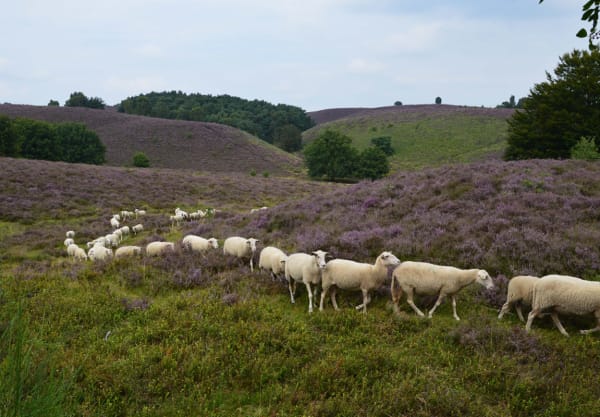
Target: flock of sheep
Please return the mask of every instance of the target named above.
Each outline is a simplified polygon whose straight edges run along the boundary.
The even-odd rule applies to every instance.
[[[291,303],[295,303],[296,284],[305,284],[308,296],[308,311],[312,314],[319,284],[321,288],[319,310],[323,311],[326,298],[329,294],[334,309],[339,310],[336,299],[336,289],[362,291],[362,303],[355,308],[366,313],[371,297],[370,292],[383,286],[392,268],[391,292],[394,311],[399,312],[399,302],[405,293],[408,304],[419,317],[425,315],[414,303],[414,295],[438,296],[436,302],[428,313],[429,318],[448,296],[451,300],[454,319],[460,320],[456,310],[456,295],[464,288],[476,282],[488,289],[494,288],[494,284],[489,274],[483,269],[462,269],[423,262],[401,261],[391,252],[383,251],[372,264],[343,259],[327,260],[327,252],[320,250],[309,253],[295,253],[288,255],[278,248],[269,245],[260,251],[258,268],[270,272],[272,279],[285,279],[288,284]],[[520,305],[526,305],[532,308],[526,323],[526,331],[530,331],[533,319],[549,313],[557,328],[563,335],[568,336],[558,317],[558,313],[582,315],[593,313],[598,321],[595,328],[580,331],[585,334],[600,330],[600,283],[563,275],[548,275],[543,277],[517,276],[511,279],[508,286],[507,299],[499,314],[498,320],[514,306],[521,321],[525,322]],[[69,256],[79,260],[104,260],[113,256],[117,258],[137,255],[156,256],[175,251],[175,242],[150,242],[144,248],[137,246],[119,246],[113,254],[112,249],[117,247],[126,235],[143,231],[142,223],[131,227],[120,225],[120,221],[146,215],[145,211],[137,209],[133,212],[123,211],[109,219],[113,232],[87,243],[88,253],[74,243],[75,232],[68,231],[64,242]],[[259,240],[234,236],[223,240],[223,254],[249,260],[250,270],[254,270],[253,261]],[[181,240],[181,249],[197,252],[220,248],[216,238],[209,239],[189,234]],[[183,220],[204,217],[210,212],[200,210],[192,216],[178,208],[170,219],[173,226]]]

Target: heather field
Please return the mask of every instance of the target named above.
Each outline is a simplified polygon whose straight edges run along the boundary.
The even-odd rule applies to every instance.
[[[39,415],[139,416],[596,416],[600,405],[600,387],[596,384],[600,347],[599,334],[581,336],[577,331],[595,324],[592,317],[563,318],[571,338],[561,336],[548,318],[536,320],[530,335],[512,312],[499,322],[496,317],[511,275],[562,273],[600,281],[600,164],[577,161],[489,161],[396,173],[381,181],[341,185],[241,174],[211,174],[187,171],[102,167],[0,158],[0,415]],[[296,304],[290,304],[287,286],[217,251],[195,256],[180,250],[163,257],[77,263],[67,258],[63,244],[65,230],[75,230],[78,245],[109,231],[108,218],[119,209],[146,208],[148,215],[125,224],[144,223],[145,231],[123,243],[143,245],[157,239],[179,242],[187,232],[222,239],[234,234],[261,239],[260,246],[275,245],[289,252],[323,249],[335,256],[370,262],[385,249],[404,259],[487,269],[497,285],[494,291],[469,286],[458,296],[459,323],[452,318],[449,302],[442,305],[431,320],[418,318],[404,302],[399,315],[392,314],[387,287],[373,295],[367,316],[354,310],[360,294],[338,291],[339,312],[328,303],[324,312],[307,313],[306,289],[298,288]],[[214,216],[172,227],[168,217],[178,207],[189,210],[211,207],[219,210]],[[430,309],[433,299],[421,296],[416,304]],[[265,205],[270,208],[252,214],[249,209]]]
[[[241,130],[219,124],[166,119],[138,116],[119,113],[113,108],[102,110],[79,107],[65,107],[0,104],[0,114],[12,117],[20,117],[51,122],[76,122],[85,124],[89,129],[95,131],[107,149],[106,158],[108,166],[131,166],[133,157],[136,152],[143,152],[149,157],[151,167],[222,172],[232,172],[285,175],[297,175],[302,172],[302,160]]]
[[[460,162],[473,162],[492,159],[499,160],[506,145],[507,120],[512,113],[513,109],[498,109],[443,105],[409,105],[367,109],[333,109],[310,113],[311,117],[321,123],[303,133],[303,140],[308,143],[326,129],[330,129],[344,133],[353,139],[353,144],[360,149],[371,145],[370,140],[375,137],[390,136],[396,153],[391,159],[392,170],[405,169],[414,169]]]

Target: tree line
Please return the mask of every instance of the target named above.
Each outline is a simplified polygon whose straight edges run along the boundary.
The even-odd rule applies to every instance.
[[[106,149],[96,133],[88,129],[84,124],[71,122],[59,123],[52,123],[22,118],[11,118],[0,114],[0,156],[59,161],[74,163],[104,164]]]
[[[174,119],[219,123],[231,126],[248,132],[267,142],[275,145],[287,151],[292,152],[301,149],[302,143],[301,132],[311,127],[315,124],[303,109],[295,106],[280,104],[275,105],[262,100],[249,100],[227,95],[216,96],[200,94],[187,94],[179,91],[155,92],[127,98],[118,105],[118,111],[131,114]]]

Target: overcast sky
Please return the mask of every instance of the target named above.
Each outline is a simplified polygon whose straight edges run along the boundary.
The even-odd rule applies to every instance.
[[[187,93],[224,94],[300,106],[309,111],[335,107],[374,107],[392,105],[397,99],[406,104],[432,103],[439,95],[445,104],[494,106],[514,95],[518,98],[526,96],[534,83],[545,81],[545,71],[552,72],[562,54],[587,47],[587,41],[574,37],[577,30],[584,26],[580,20],[582,0],[546,0],[540,5],[537,0],[135,0],[15,0],[4,3],[0,15],[0,102],[42,105],[55,98],[62,106],[72,92],[81,91],[89,97],[100,97],[108,104],[116,104],[127,97],[149,92],[179,90]]]

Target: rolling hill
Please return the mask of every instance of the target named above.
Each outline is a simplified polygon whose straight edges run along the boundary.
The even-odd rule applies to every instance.
[[[507,126],[506,121],[513,113],[513,109],[498,109],[444,105],[405,105],[370,109],[358,108],[332,109],[308,113],[319,124],[303,133],[303,141],[307,143],[314,139],[325,129],[337,130],[351,137],[355,146],[361,149],[370,145],[370,139],[379,136],[391,136],[392,145],[396,150],[396,154],[392,159],[392,169],[411,169],[457,162],[470,162],[491,159],[499,159],[505,147]]]
[[[1,104],[0,113],[12,117],[22,117],[51,122],[80,122],[97,133],[107,149],[107,165],[118,166],[130,166],[135,152],[143,152],[149,157],[151,166],[161,168],[189,169],[218,172],[250,172],[286,175],[301,172],[302,164],[300,159],[240,130],[228,126],[212,123],[171,120],[123,114],[111,108],[100,110],[77,107],[62,107]]]

